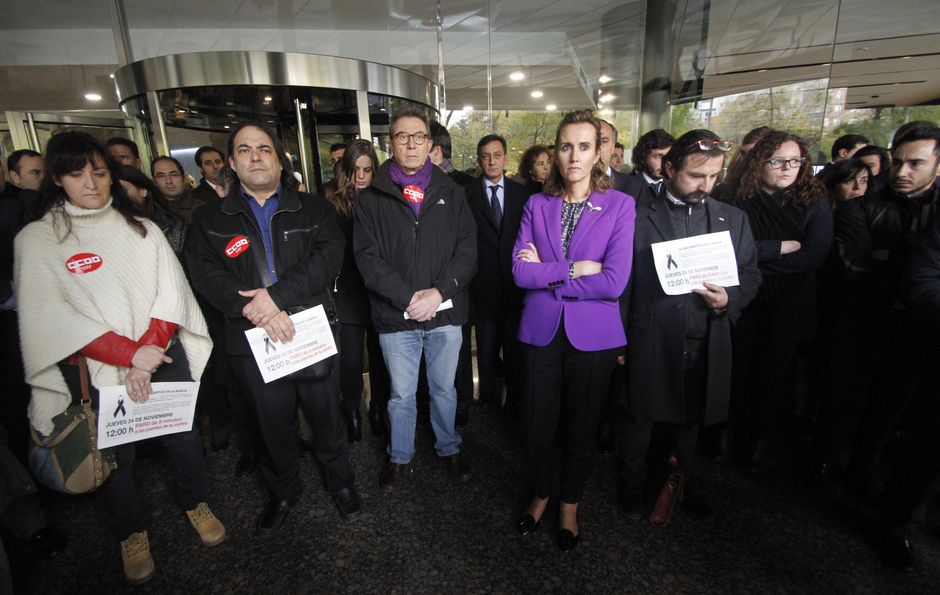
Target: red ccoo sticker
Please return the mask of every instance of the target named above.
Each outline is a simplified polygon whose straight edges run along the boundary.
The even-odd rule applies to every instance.
[[[250,247],[250,243],[246,236],[241,235],[233,238],[228,244],[225,249],[226,256],[230,258],[235,258]]]
[[[418,187],[414,185],[407,185],[403,190],[403,195],[409,202],[414,203],[422,203],[424,199],[424,192]]]
[[[91,272],[98,269],[102,266],[102,258],[96,254],[92,253],[80,253],[73,256],[66,261],[66,266],[69,272],[76,274],[82,274]]]

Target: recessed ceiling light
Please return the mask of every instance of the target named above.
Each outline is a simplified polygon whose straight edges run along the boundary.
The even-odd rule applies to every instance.
[[[549,111],[553,111],[557,109],[557,105],[553,104],[549,104],[546,106],[546,110]]]
[[[900,59],[904,60],[911,59],[912,56],[904,56],[900,58]]]
[[[466,105],[461,109],[464,111],[473,111],[474,109],[475,108],[471,105]]]
[[[265,102],[271,102],[273,99],[273,97],[269,96],[265,96],[264,99]]]
[[[100,101],[102,98],[101,94],[90,92],[84,95],[84,99],[91,101]]]
[[[604,103],[613,101],[616,97],[616,95],[609,93],[600,98],[601,101],[606,102]]]
[[[223,128],[226,129],[230,129],[230,126],[228,125],[224,125]]]
[[[530,93],[531,97],[535,98],[539,98],[543,97],[544,93],[539,90],[535,90]]]
[[[514,81],[520,81],[524,79],[525,79],[525,75],[523,72],[519,71],[515,71],[515,72],[510,73],[509,78]]]
[[[767,69],[761,69],[757,70],[758,73],[762,73],[767,71]]]
[[[598,80],[600,84],[606,84],[614,79],[606,74],[604,74],[600,76]]]
[[[114,79],[115,77],[113,73],[111,74],[109,74],[109,78]]]

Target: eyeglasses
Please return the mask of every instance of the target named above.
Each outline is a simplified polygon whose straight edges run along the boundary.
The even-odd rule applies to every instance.
[[[802,166],[807,159],[801,157],[799,158],[784,159],[780,158],[773,158],[766,161],[767,164],[773,169],[781,169],[785,163],[790,168],[796,168]]]
[[[413,140],[416,145],[421,145],[425,143],[429,135],[423,132],[418,132],[411,134],[404,132],[399,132],[391,136],[397,145],[405,145],[409,143],[409,139]]]
[[[715,149],[725,152],[729,151],[734,145],[734,141],[730,140],[716,140],[703,138],[696,141],[698,148],[702,151],[709,151]]]

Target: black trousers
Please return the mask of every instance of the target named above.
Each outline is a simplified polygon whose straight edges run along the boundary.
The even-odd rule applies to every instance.
[[[340,327],[340,342],[343,348],[340,352],[340,383],[344,406],[349,411],[359,408],[364,385],[363,376],[366,348],[368,351],[370,394],[370,410],[374,405],[386,406],[390,389],[390,381],[378,340],[378,335],[372,326],[342,323]]]
[[[462,336],[462,342],[458,357],[458,364],[455,376],[455,388],[457,396],[456,414],[458,419],[469,415],[469,410],[473,402],[474,391],[473,382],[471,337],[472,326],[469,322],[461,326]],[[419,369],[419,376],[416,394],[419,418],[423,417],[430,408],[430,395],[427,380],[426,366],[423,354]]]
[[[342,417],[338,366],[334,366],[330,379],[317,381],[284,378],[265,384],[253,356],[245,355],[230,355],[233,372],[255,415],[261,448],[259,465],[273,500],[297,500],[304,488],[300,479],[297,406],[299,401],[312,430],[314,453],[322,468],[327,490],[331,494],[354,484],[355,476],[349,461],[345,423]]]
[[[481,402],[501,405],[500,385],[498,380],[500,352],[502,351],[503,361],[502,370],[507,390],[507,407],[517,406],[521,391],[522,352],[521,345],[517,338],[520,315],[510,315],[500,318],[478,318],[475,323],[477,343],[477,357],[479,377],[480,397]]]
[[[581,351],[573,347],[568,340],[562,323],[552,341],[544,347],[524,345],[525,368],[524,372],[526,436],[526,447],[529,466],[533,475],[534,493],[541,498],[550,497],[556,450],[556,438],[562,434],[561,500],[566,503],[578,503],[582,498],[590,456],[593,451],[600,412],[612,372],[617,364],[616,359],[622,348],[593,351]]]
[[[684,370],[684,379],[686,411],[689,416],[688,423],[637,421],[628,416],[624,423],[622,452],[623,458],[621,470],[621,490],[631,496],[638,497],[642,495],[645,482],[647,478],[647,463],[649,459],[649,449],[655,428],[666,432],[668,449],[676,454],[680,468],[683,473],[688,473],[694,465],[699,429],[699,423],[705,409],[707,369],[704,358],[695,365]]]
[[[115,447],[117,467],[109,476],[99,492],[100,500],[119,540],[124,540],[133,533],[146,529],[136,493],[134,477],[136,454],[136,442]],[[195,423],[190,431],[159,437],[167,453],[174,479],[178,502],[183,510],[193,510],[200,502],[208,501],[208,489],[205,473],[202,441]],[[166,352],[172,358],[174,363],[162,366],[151,378],[151,382],[191,381],[187,359],[181,345],[177,342]]]

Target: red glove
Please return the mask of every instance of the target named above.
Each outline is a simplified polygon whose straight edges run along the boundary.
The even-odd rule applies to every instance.
[[[173,323],[153,318],[151,321],[148,329],[141,337],[139,341],[139,346],[150,345],[154,345],[162,349],[166,348],[171,338],[176,332],[178,325]]]
[[[81,349],[80,353],[87,357],[107,364],[132,368],[132,358],[140,346],[137,342],[113,332],[107,332],[91,342]]]

